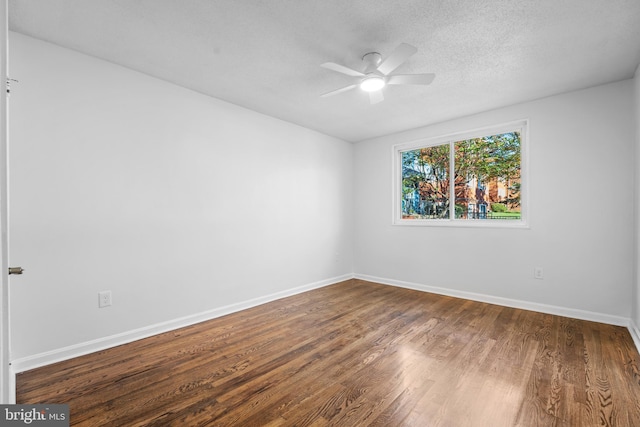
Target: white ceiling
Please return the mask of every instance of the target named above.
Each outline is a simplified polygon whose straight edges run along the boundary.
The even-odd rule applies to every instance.
[[[281,119],[349,141],[358,141],[546,96],[632,77],[640,58],[640,0],[69,0],[9,0],[9,29],[101,58],[191,89]],[[359,89],[322,99],[318,95],[350,84],[354,78],[319,67],[329,61],[360,69],[362,54],[376,50],[386,57],[401,41],[418,47],[418,52],[396,71],[400,73],[437,73],[431,86],[393,86],[385,88],[385,102],[370,106],[367,95]]]

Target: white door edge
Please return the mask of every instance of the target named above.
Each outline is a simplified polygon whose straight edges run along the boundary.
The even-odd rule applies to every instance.
[[[7,0],[0,0],[0,289],[0,307],[1,311],[0,322],[0,403],[15,403],[15,376],[10,367],[10,327],[8,261],[8,127],[8,99],[7,95],[8,61],[8,9]]]

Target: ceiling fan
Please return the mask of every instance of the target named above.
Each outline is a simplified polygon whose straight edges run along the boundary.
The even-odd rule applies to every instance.
[[[429,85],[434,79],[436,75],[431,73],[423,74],[389,74],[417,52],[417,48],[406,43],[402,43],[383,61],[379,52],[368,52],[361,58],[365,66],[363,72],[358,71],[336,63],[328,62],[321,64],[321,67],[329,69],[350,76],[359,78],[359,82],[350,85],[321,95],[321,97],[327,97],[359,87],[363,90],[369,93],[370,104],[375,104],[384,100],[382,88],[388,85],[399,85],[403,84],[418,85]]]

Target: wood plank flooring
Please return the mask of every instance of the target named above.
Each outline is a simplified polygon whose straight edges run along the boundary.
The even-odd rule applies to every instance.
[[[17,375],[17,403],[69,403],[73,426],[432,426],[578,426],[640,426],[640,358],[625,328],[458,299],[356,280],[350,280],[206,322]]]

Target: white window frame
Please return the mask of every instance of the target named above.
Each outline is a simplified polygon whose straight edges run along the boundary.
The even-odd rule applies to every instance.
[[[529,212],[528,137],[529,119],[523,119],[515,121],[476,129],[468,131],[421,139],[394,145],[392,150],[392,225],[425,226],[468,227],[529,228]],[[455,212],[455,185],[450,185],[450,199],[454,202],[449,204],[449,218],[435,219],[403,219],[402,214],[402,152],[440,145],[449,144],[450,148],[450,181],[454,175],[454,142],[491,135],[496,135],[515,131],[519,132],[521,139],[520,148],[521,152],[520,179],[520,202],[521,216],[520,220],[485,219],[481,220],[455,219]]]

